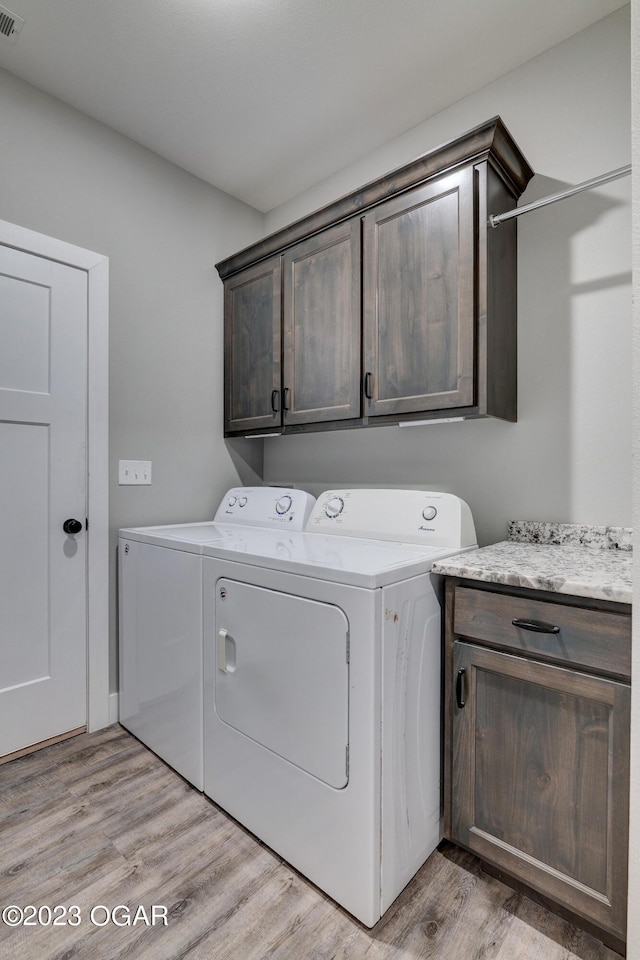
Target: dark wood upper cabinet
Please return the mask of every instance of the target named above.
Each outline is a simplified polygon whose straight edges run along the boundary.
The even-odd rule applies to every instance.
[[[350,220],[302,242],[285,251],[283,260],[283,424],[310,423],[357,418],[361,414],[360,367],[360,228],[358,220]]]
[[[225,431],[231,433],[270,429],[281,426],[281,397],[280,392],[281,370],[281,262],[278,256],[247,269],[226,282],[224,310],[225,324]]]
[[[225,289],[225,435],[251,432],[293,432],[451,416],[516,418],[517,321],[516,304],[517,269],[515,220],[491,229],[487,217],[512,209],[534,173],[499,118],[490,121],[217,264]]]
[[[368,415],[398,414],[473,406],[474,398],[474,232],[473,169],[468,167],[381,204],[364,216],[364,358],[366,409]]]

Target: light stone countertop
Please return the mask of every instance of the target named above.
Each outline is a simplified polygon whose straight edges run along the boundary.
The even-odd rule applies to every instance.
[[[496,583],[630,604],[632,600],[632,567],[631,532],[629,528],[592,528],[563,524],[550,524],[514,522],[509,527],[510,540],[446,558],[433,564],[434,573]]]

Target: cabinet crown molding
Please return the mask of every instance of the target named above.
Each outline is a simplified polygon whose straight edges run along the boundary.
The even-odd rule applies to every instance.
[[[379,202],[416,186],[461,165],[488,160],[513,196],[517,199],[525,189],[534,172],[498,115],[455,139],[440,145],[407,164],[396,169],[342,197],[216,264],[216,268],[223,281],[249,266],[282,251],[300,240],[343,220],[365,212]]]

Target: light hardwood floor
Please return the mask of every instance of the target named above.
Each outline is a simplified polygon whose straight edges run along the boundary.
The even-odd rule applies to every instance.
[[[0,766],[0,906],[78,905],[82,920],[78,926],[20,926],[13,929],[0,922],[0,958],[10,960],[108,960],[125,957],[140,960],[365,960],[573,960],[619,960],[619,956],[594,939],[480,871],[478,860],[448,844],[441,845],[373,930],[364,928],[183,780],[117,724],[95,734],[85,734]],[[91,925],[90,910],[98,904],[111,909],[119,904],[144,907],[150,917],[152,904],[167,906],[168,925],[124,927]],[[106,914],[99,909],[95,918],[101,923]]]

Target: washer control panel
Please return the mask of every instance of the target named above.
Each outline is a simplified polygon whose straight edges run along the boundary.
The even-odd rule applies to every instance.
[[[452,494],[440,492],[402,489],[374,489],[356,488],[344,490],[327,490],[319,496],[307,523],[306,531],[349,536],[457,548],[475,546],[477,542],[471,511],[465,501]]]
[[[290,530],[299,531],[304,529],[316,499],[306,491],[290,488],[268,487],[237,487],[229,490],[222,499],[215,516],[215,521],[264,527],[285,526]]]

